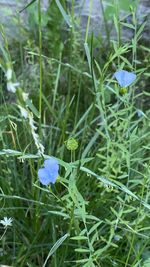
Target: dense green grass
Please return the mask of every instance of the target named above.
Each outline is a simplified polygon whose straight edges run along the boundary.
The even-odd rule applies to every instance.
[[[122,43],[120,34],[121,26],[118,19],[114,18],[115,27],[118,34],[118,41],[109,42],[106,50],[99,42],[96,59],[93,55],[99,39],[88,38],[88,27],[85,41],[81,40],[74,24],[73,9],[70,17],[66,16],[63,9],[60,13],[57,5],[59,1],[53,2],[44,21],[41,11],[40,1],[37,1],[37,9],[30,9],[30,30],[26,30],[26,40],[15,41],[8,45],[5,30],[1,26],[1,33],[3,41],[0,60],[1,70],[0,111],[0,182],[1,188],[0,195],[1,207],[0,220],[4,217],[13,219],[12,226],[5,228],[1,223],[1,239],[0,264],[5,264],[16,267],[35,267],[39,266],[66,267],[74,266],[91,267],[109,267],[113,266],[124,267],[150,267],[150,239],[149,235],[150,227],[149,183],[150,179],[149,156],[150,147],[149,142],[150,121],[149,117],[150,113],[148,100],[149,94],[149,73],[150,61],[149,57],[150,49],[145,45],[141,45],[139,41],[143,26],[137,30],[135,12],[132,12],[134,36],[130,43]],[[60,167],[59,178],[55,185],[45,187],[40,184],[37,173],[44,160],[50,156],[57,157]],[[122,68],[137,74],[136,82],[130,86],[125,94],[121,94],[119,86],[113,76],[116,70]],[[13,70],[12,83],[20,82],[15,94],[7,91],[6,75],[9,69]],[[78,149],[70,151],[67,147],[67,141],[74,137],[78,142]],[[64,20],[72,26],[62,35],[61,30],[64,26]],[[32,15],[35,11],[39,20]],[[26,117],[22,116],[21,107]]]

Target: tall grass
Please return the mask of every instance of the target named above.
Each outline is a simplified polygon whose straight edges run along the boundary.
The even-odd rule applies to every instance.
[[[26,41],[9,43],[5,34],[5,30],[1,27],[1,33],[3,40],[1,47],[1,67],[0,120],[1,124],[0,137],[0,171],[1,189],[0,193],[1,207],[1,220],[5,217],[13,219],[12,226],[4,227],[1,223],[1,246],[0,263],[12,266],[30,267],[41,266],[64,267],[68,266],[99,267],[113,266],[124,267],[148,267],[150,262],[149,253],[150,244],[149,235],[149,182],[150,178],[149,161],[149,106],[146,99],[150,96],[148,91],[149,63],[149,48],[139,43],[143,25],[138,30],[135,14],[132,10],[132,29],[134,29],[134,36],[130,43],[123,43],[120,33],[122,25],[117,16],[114,16],[114,23],[118,36],[117,41],[109,42],[109,51],[100,47],[96,59],[93,55],[95,47],[96,39],[88,37],[90,21],[89,17],[84,44],[75,26],[74,8],[68,11],[64,1],[53,1],[48,12],[50,20],[46,18],[45,25],[40,0],[33,2],[27,9],[35,5],[31,13],[37,12],[38,22],[32,18],[30,31],[26,31]],[[37,173],[43,162],[49,156],[57,157],[60,167],[60,176],[56,184],[45,187],[40,184]],[[123,95],[112,74],[118,69],[125,69],[137,74],[136,82]],[[15,93],[7,92],[7,86],[6,75],[9,68],[13,70],[12,83],[20,82]],[[78,143],[78,150],[68,150],[67,142],[73,137]],[[64,20],[68,26],[65,38],[61,34],[60,28],[64,28]],[[130,24],[125,26],[131,28]]]

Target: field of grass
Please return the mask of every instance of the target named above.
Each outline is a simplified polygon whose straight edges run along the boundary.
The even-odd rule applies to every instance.
[[[30,6],[25,8],[29,16],[29,27],[21,30],[25,33],[22,38],[9,41],[6,36],[4,26],[0,26],[1,39],[0,50],[0,153],[0,235],[1,242],[0,253],[0,266],[6,265],[16,267],[117,267],[150,267],[150,141],[150,115],[149,92],[150,48],[140,40],[144,26],[137,27],[137,21],[134,8],[130,11],[132,23],[125,26],[134,29],[133,39],[128,42],[123,42],[121,36],[121,23],[115,14],[113,19],[117,35],[117,40],[108,41],[98,37],[89,36],[90,17],[88,22],[85,39],[81,37],[77,29],[73,10],[68,10],[65,4],[67,1],[52,1],[47,14],[43,15],[41,9],[40,0],[32,1]],[[56,182],[45,185],[39,182],[38,170],[43,168],[44,160],[55,157],[59,166],[59,175]],[[119,69],[128,71],[129,75],[136,74],[136,79],[128,86],[120,86],[114,75]],[[128,74],[124,83],[128,82]]]

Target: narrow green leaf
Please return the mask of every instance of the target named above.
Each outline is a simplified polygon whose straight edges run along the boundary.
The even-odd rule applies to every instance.
[[[103,222],[101,221],[97,223],[92,227],[91,227],[90,231],[88,233],[89,235],[99,227],[99,225]]]
[[[119,34],[119,30],[118,21],[115,15],[114,16],[114,23],[117,34]]]
[[[90,71],[91,74],[91,57],[89,48],[87,43],[84,43],[84,45],[86,56],[87,58]]]
[[[127,23],[121,22],[121,26],[122,25],[128,28],[135,30],[135,26],[131,24]]]
[[[79,260],[76,260],[76,263],[84,263],[89,261],[89,259],[83,259]]]
[[[65,213],[57,211],[48,211],[48,213],[58,216],[60,216],[64,218],[67,218],[68,220],[69,216],[69,215]]]
[[[31,100],[29,99],[27,99],[26,102],[27,105],[36,117],[39,118],[39,116],[40,116],[38,111],[34,105],[33,104]]]
[[[14,150],[8,149],[2,149],[4,150],[0,151],[0,155],[6,155],[17,156],[22,154],[22,152]]]
[[[142,33],[147,22],[147,21],[143,23],[142,23],[141,27],[139,29],[136,34],[136,38],[139,38],[141,33]]]
[[[87,240],[88,238],[84,236],[74,236],[76,237],[72,237],[69,239],[76,240]]]
[[[76,248],[78,249],[75,249],[76,252],[83,253],[90,253],[90,250],[88,249]]]
[[[72,24],[69,16],[64,9],[59,0],[55,0],[56,3],[64,19],[70,28],[71,26],[72,28]]]

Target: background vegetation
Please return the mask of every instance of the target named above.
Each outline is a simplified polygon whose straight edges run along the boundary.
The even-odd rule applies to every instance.
[[[31,3],[26,9],[28,13],[28,27],[21,28],[23,38],[16,38],[9,43],[5,34],[5,29],[1,26],[1,32],[2,42],[0,46],[1,52],[0,62],[1,66],[0,103],[0,182],[1,186],[0,195],[1,210],[0,217],[1,221],[4,217],[13,218],[12,227],[4,226],[1,222],[1,238],[0,263],[12,266],[29,267],[45,266],[60,267],[80,266],[87,267],[108,267],[115,266],[146,267],[150,266],[150,223],[149,187],[150,179],[149,155],[150,147],[150,132],[149,87],[150,50],[147,44],[141,43],[140,39],[144,26],[137,27],[136,9],[139,5],[136,1],[130,8],[131,23],[124,25],[119,20],[118,13],[129,5],[123,1],[110,1],[113,5],[108,7],[105,14],[106,20],[114,22],[118,40],[104,40],[102,36],[92,37],[88,35],[88,24],[84,41],[77,29],[77,22],[72,9],[68,9],[67,1],[51,1],[50,7],[46,14],[41,11],[40,0]],[[55,185],[45,187],[40,184],[37,173],[44,161],[48,156],[53,156],[58,159],[60,167],[60,177]],[[117,69],[124,69],[137,74],[136,82],[129,88],[125,94],[121,94],[119,86],[113,76]],[[133,39],[129,42],[122,42],[121,30],[123,26],[134,29]],[[7,88],[8,82],[7,77],[9,69],[13,69],[12,84],[19,83],[16,87],[16,93],[8,92]],[[78,150],[67,150],[67,141],[74,137],[78,142]]]

